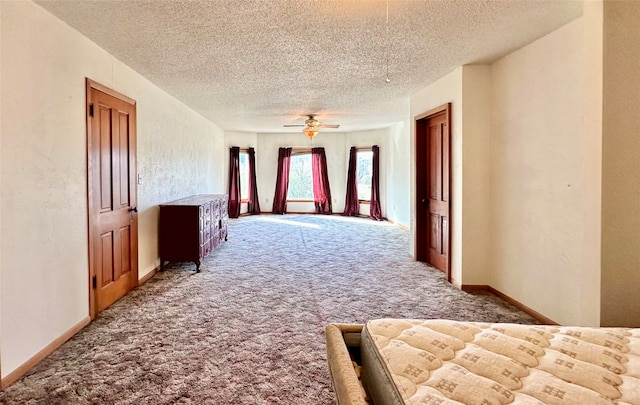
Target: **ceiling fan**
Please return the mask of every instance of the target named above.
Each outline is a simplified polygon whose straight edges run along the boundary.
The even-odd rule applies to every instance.
[[[323,124],[316,119],[314,115],[311,114],[306,116],[309,117],[306,119],[304,124],[285,124],[284,127],[303,127],[303,133],[310,138],[315,137],[319,131],[320,128],[339,128],[340,125],[332,124]]]

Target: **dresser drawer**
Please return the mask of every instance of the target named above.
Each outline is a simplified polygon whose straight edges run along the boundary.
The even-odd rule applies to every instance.
[[[220,201],[217,200],[212,202],[212,221],[213,221],[220,218],[220,205],[221,207]]]
[[[211,252],[212,248],[212,247],[208,240],[207,242],[200,246],[200,258],[201,260],[207,257]]]
[[[226,198],[220,200],[220,210],[221,216],[228,216],[228,207],[227,200]]]

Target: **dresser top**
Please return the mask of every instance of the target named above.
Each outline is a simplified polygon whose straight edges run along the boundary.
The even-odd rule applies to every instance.
[[[198,206],[210,201],[215,200],[224,199],[228,198],[226,194],[201,194],[187,197],[166,203],[160,204],[160,206],[175,205],[194,206]]]

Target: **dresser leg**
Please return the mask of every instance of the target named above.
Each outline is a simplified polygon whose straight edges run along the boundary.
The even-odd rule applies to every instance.
[[[195,262],[196,266],[196,273],[199,273],[200,272],[200,268],[201,262],[199,261],[197,261]]]
[[[164,260],[162,259],[160,259],[160,270],[161,272],[164,271]]]

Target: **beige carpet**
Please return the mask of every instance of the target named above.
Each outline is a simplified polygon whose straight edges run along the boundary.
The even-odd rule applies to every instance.
[[[96,320],[0,395],[0,402],[7,404],[334,404],[334,398],[327,370],[323,329],[328,322],[357,323],[380,317],[436,318],[495,322],[536,323],[532,318],[491,295],[464,293],[446,283],[441,273],[410,259],[408,232],[384,222],[337,216],[291,215],[282,216],[262,215],[231,220],[228,240],[204,262],[198,275],[191,263],[173,264],[101,314]]]

